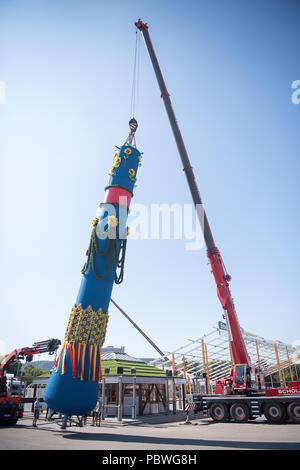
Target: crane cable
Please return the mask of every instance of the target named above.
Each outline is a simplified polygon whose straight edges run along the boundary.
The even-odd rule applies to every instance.
[[[135,116],[136,110],[138,103],[139,81],[140,58],[140,36],[136,30],[135,48],[134,55],[133,77],[132,82],[131,100],[130,109],[130,118],[134,118]]]

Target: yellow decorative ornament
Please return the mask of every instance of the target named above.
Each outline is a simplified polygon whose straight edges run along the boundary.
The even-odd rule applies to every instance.
[[[142,155],[138,156],[138,163],[139,161],[138,166],[142,166],[141,162],[142,160],[142,156],[140,156]]]
[[[97,354],[101,353],[101,348],[104,342],[107,328],[108,318],[108,314],[104,314],[101,308],[94,312],[90,305],[84,310],[81,304],[72,308],[61,352],[54,366],[57,373],[61,364],[61,374],[65,374],[66,370],[65,361],[66,351],[68,350],[70,356],[72,368],[72,376],[84,381],[85,357],[86,353],[89,354],[88,374],[89,380],[95,382],[97,380],[97,362],[96,360]],[[86,321],[89,317],[88,325]]]
[[[114,173],[115,168],[118,168],[120,165],[122,159],[118,155],[116,151],[113,157],[113,164],[109,173],[109,176],[112,176]]]
[[[121,158],[117,156],[117,158],[116,156],[113,163],[113,167],[117,168],[118,167],[119,167],[121,162]]]
[[[118,219],[114,216],[108,216],[108,226],[111,227],[116,227],[118,224]]]
[[[65,336],[65,340],[69,342],[75,341],[84,342],[83,339],[84,337],[86,341],[89,337],[88,343],[90,344],[102,346],[104,340],[107,327],[108,318],[108,314],[103,314],[101,308],[97,311],[93,311],[91,307],[87,309],[83,309],[81,303],[78,307],[74,306],[72,309],[67,328]],[[91,320],[87,325],[86,322],[87,315],[91,315]]]
[[[99,219],[96,217],[92,220],[91,226],[92,225],[94,228],[98,223]]]
[[[124,151],[125,154],[124,157],[126,159],[129,157],[132,152],[130,148],[126,148]]]
[[[132,168],[128,170],[130,180],[133,181],[135,174],[135,170]]]
[[[110,176],[112,176],[115,168],[116,167],[112,166],[110,172],[107,174]]]

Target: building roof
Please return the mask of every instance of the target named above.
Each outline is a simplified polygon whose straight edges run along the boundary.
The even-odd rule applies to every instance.
[[[101,356],[101,367],[103,376],[110,375],[134,375],[138,376],[159,377],[166,377],[166,372],[160,368],[155,367],[145,362],[141,359],[135,358],[125,353],[110,352],[108,353],[104,352]],[[109,373],[107,374],[105,373],[105,369],[109,369]],[[122,373],[120,373],[120,369],[117,368],[122,368]]]
[[[136,358],[133,357],[124,352],[103,352],[102,350],[101,355],[101,360],[104,361],[110,360],[138,362],[144,362],[142,359]]]

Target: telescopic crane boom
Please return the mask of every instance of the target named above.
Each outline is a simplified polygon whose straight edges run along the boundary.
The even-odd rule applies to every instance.
[[[31,347],[27,347],[19,348],[14,350],[8,355],[4,357],[0,364],[0,396],[7,396],[6,386],[5,373],[9,366],[13,364],[17,360],[26,358],[26,362],[32,361],[34,355],[43,353],[47,352],[51,355],[55,353],[61,343],[61,341],[57,339],[51,339],[39,342],[35,342]]]
[[[57,339],[50,339],[43,341],[39,342],[35,342],[31,347],[25,347],[13,350],[9,355],[5,357],[0,364],[0,381],[4,377],[4,373],[8,367],[12,364],[18,359],[24,359],[25,356],[27,362],[30,362],[35,354],[39,354],[47,352],[51,355],[55,353],[61,343],[61,341]]]
[[[135,25],[142,33],[154,70],[166,110],[174,136],[185,174],[199,221],[202,229],[207,250],[207,254],[216,285],[218,297],[221,303],[226,318],[229,331],[229,343],[233,365],[241,364],[251,367],[250,361],[242,335],[229,286],[230,276],[226,271],[221,255],[215,244],[207,217],[197,185],[194,174],[184,143],[174,112],[169,94],[149,35],[148,26],[139,19]]]

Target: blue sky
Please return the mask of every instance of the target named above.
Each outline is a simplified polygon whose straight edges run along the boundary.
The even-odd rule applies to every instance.
[[[150,33],[191,161],[215,240],[232,279],[231,289],[241,325],[248,331],[268,338],[291,343],[300,338],[299,317],[299,138],[300,106],[292,103],[292,81],[299,79],[299,1],[200,0],[76,1],[0,0],[1,36],[1,80],[6,84],[6,103],[0,105],[1,127],[1,324],[0,343],[3,353],[51,337],[63,339],[70,311],[76,299],[91,229],[90,223],[103,196],[115,147],[123,143],[128,133],[135,38],[134,22],[139,18],[148,23]],[[124,284],[114,287],[113,297],[162,350],[171,351],[211,330],[223,318],[204,248],[198,252],[186,251],[182,240],[128,240]],[[177,150],[146,49],[141,39],[137,146],[144,154],[133,202],[149,205],[153,203],[190,203],[190,196]],[[111,306],[106,345],[125,346],[128,354],[155,357],[154,350],[115,308]]]

